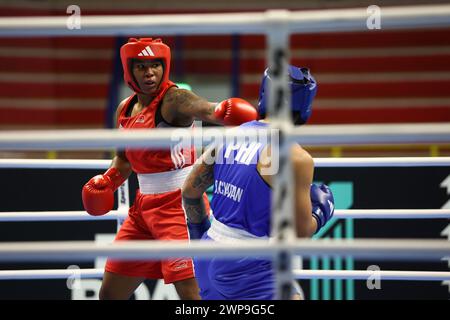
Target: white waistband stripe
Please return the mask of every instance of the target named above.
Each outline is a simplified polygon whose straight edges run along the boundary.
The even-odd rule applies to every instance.
[[[174,191],[181,188],[186,178],[192,170],[192,166],[190,166],[182,169],[165,172],[149,174],[137,174],[139,184],[140,192],[143,194],[159,194]]]

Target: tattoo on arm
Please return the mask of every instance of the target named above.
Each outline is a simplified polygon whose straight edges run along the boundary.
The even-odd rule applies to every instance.
[[[193,188],[197,189],[206,190],[208,186],[210,186],[213,182],[213,166],[211,165],[203,165],[203,169],[195,179],[192,184]]]
[[[214,111],[214,106],[207,101],[191,92],[183,89],[173,90],[167,97],[167,102],[172,106],[181,113],[185,115],[197,117],[209,117],[213,115]],[[202,107],[203,104],[206,108]]]
[[[201,223],[202,221],[207,215],[203,198],[203,194],[209,186],[213,183],[214,179],[213,172],[213,165],[206,165],[203,163],[197,163],[193,169],[196,174],[190,178],[186,181],[187,187],[191,192],[188,197],[184,194],[182,198],[183,202],[183,206],[187,216],[188,221],[192,223]]]
[[[182,200],[183,202],[183,206],[187,216],[188,221],[192,223],[201,223],[204,218],[205,218],[207,214],[205,208],[204,202],[202,198],[196,199],[188,198],[184,196],[183,196]]]

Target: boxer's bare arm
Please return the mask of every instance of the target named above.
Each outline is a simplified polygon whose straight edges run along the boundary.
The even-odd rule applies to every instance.
[[[205,152],[195,163],[191,172],[185,181],[182,190],[183,206],[185,210],[188,220],[193,223],[201,223],[203,219],[207,216],[204,205],[204,202],[202,198],[204,193],[214,182],[214,175],[213,173],[215,149],[209,147]]]
[[[309,153],[298,145],[294,145],[291,149],[291,158],[294,174],[295,192],[294,196],[295,202],[294,206],[296,219],[295,222],[296,232],[298,237],[308,237],[312,236],[317,228],[317,221],[312,216],[312,209],[310,195],[310,187],[313,179],[314,167],[314,163],[312,158]],[[262,178],[268,185],[272,187],[272,176],[268,174],[264,174],[266,168],[267,170],[271,165],[271,161],[272,151],[269,144],[261,153],[257,168]],[[266,172],[270,172],[268,169]]]
[[[294,173],[295,191],[294,195],[295,203],[294,203],[296,222],[295,220],[297,236],[300,237],[311,237],[317,229],[317,222],[312,215],[312,207],[310,194],[310,190],[313,179],[314,169],[314,163],[311,155],[298,145],[294,145],[291,149],[291,159]]]
[[[171,123],[175,123],[183,125],[189,125],[196,118],[211,123],[222,124],[214,115],[214,109],[216,104],[210,102],[188,90],[175,88],[171,88],[167,92],[163,102],[164,106],[163,107],[166,116]]]

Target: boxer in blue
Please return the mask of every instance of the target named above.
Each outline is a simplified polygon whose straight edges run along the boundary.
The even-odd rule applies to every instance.
[[[183,205],[188,223],[190,238],[221,242],[233,242],[248,239],[268,239],[270,235],[271,200],[271,175],[265,173],[264,168],[270,161],[270,145],[262,143],[252,143],[244,141],[240,143],[226,143],[218,148],[209,148],[199,159],[185,181],[182,189]],[[274,277],[271,260],[245,257],[233,260],[216,258],[208,259],[194,259],[195,273],[200,289],[201,299],[228,300],[266,300],[273,299],[275,294]],[[309,237],[320,230],[333,216],[334,208],[334,200],[330,189],[325,185],[312,184],[314,165],[312,157],[296,143],[291,149],[291,156],[295,186],[295,229],[298,237]],[[289,66],[288,70],[290,82],[293,119],[296,125],[305,124],[311,114],[312,103],[317,89],[316,81],[308,69]],[[241,128],[267,128],[269,119],[265,118],[267,97],[264,93],[266,82],[271,80],[267,69],[261,85],[258,108],[262,120],[244,123]],[[205,210],[202,195],[210,185],[215,185],[211,205],[214,217],[210,219]]]

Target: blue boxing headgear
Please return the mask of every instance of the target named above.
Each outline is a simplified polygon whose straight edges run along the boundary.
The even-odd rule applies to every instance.
[[[317,91],[317,85],[316,81],[310,72],[308,68],[300,68],[290,65],[288,66],[289,79],[289,83],[291,91],[291,105],[293,113],[294,124],[299,125],[306,123],[310,117],[312,110],[312,103]],[[267,109],[268,98],[265,93],[266,85],[271,79],[269,75],[268,69],[266,69],[261,84],[259,94],[258,111],[261,117],[265,117]]]

